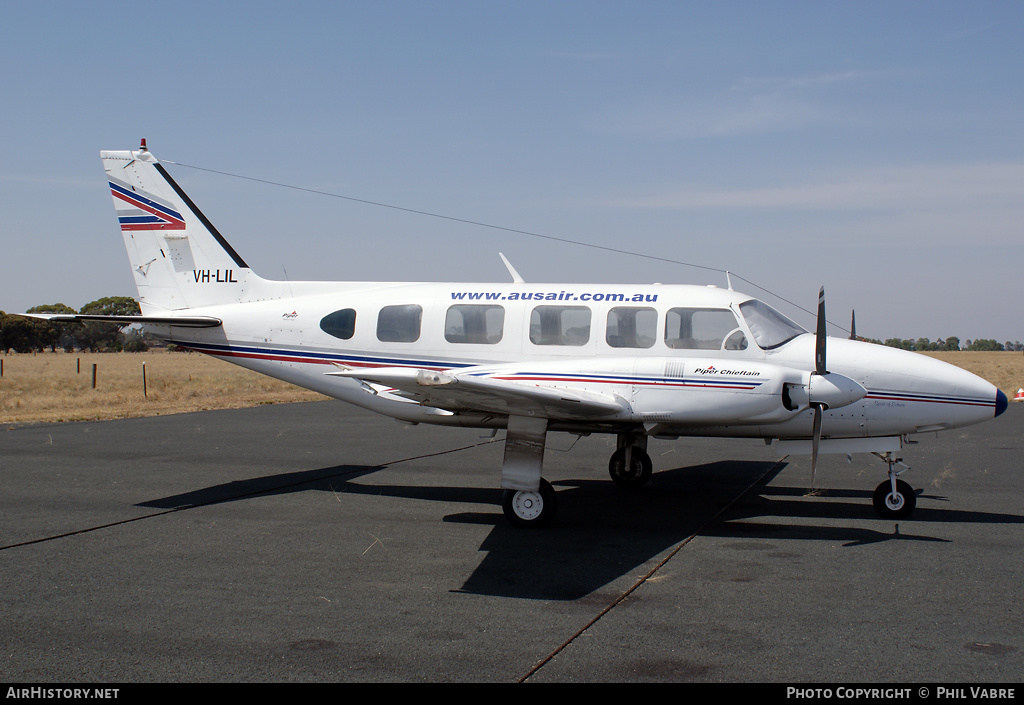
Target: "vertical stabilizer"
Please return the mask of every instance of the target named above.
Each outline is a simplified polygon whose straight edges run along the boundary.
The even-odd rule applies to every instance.
[[[136,283],[143,314],[252,300],[261,281],[147,149],[144,141],[137,151],[102,151],[101,156]]]

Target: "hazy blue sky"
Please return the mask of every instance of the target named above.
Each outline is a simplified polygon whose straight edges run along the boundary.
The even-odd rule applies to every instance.
[[[135,148],[144,136],[157,158],[550,236],[653,255],[732,272],[786,299],[813,309],[819,286],[826,286],[830,319],[844,326],[855,307],[859,333],[867,336],[1023,340],[1024,236],[1024,2],[632,2],[567,1],[179,2],[0,2],[0,308],[9,312],[58,301],[76,307],[102,296],[135,294],[98,151]],[[509,281],[497,252],[503,251],[528,281],[726,284],[724,274],[437,219],[168,165],[169,170],[257,272],[268,278]],[[734,287],[762,297],[807,326],[812,318],[743,281]]]

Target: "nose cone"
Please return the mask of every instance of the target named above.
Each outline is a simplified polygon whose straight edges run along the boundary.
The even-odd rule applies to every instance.
[[[1008,408],[1008,400],[1005,394],[1001,390],[997,390],[996,395],[996,402],[995,417],[1000,415]]]
[[[856,341],[829,339],[829,367],[858,381],[868,390],[861,407],[872,434],[920,433],[962,427],[986,421],[1005,412],[1008,398],[991,383],[966,370],[920,354]]]

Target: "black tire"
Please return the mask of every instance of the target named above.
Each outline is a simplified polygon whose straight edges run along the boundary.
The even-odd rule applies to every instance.
[[[876,511],[882,518],[891,519],[902,519],[908,517],[914,510],[916,506],[916,496],[911,486],[905,481],[897,480],[896,485],[897,492],[895,496],[892,495],[891,481],[886,480],[877,487],[873,495],[873,504]]]
[[[506,518],[511,525],[521,528],[539,528],[548,525],[554,517],[557,507],[557,496],[551,484],[542,478],[538,492],[507,490],[503,492],[502,507]]]
[[[625,461],[626,453],[626,447],[620,448],[612,454],[609,463],[609,473],[613,481],[620,487],[633,489],[642,487],[646,484],[652,475],[653,465],[650,457],[645,450],[637,446],[632,446],[630,466],[627,470]]]

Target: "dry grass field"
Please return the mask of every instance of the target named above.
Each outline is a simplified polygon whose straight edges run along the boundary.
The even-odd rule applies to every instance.
[[[75,421],[161,415],[202,410],[255,406],[259,404],[319,400],[326,397],[202,354],[158,350],[144,353],[51,353],[0,355],[3,362],[3,375],[0,379],[0,423]],[[93,364],[97,366],[97,388],[92,387]],[[146,393],[143,388],[143,363],[145,363]]]
[[[146,353],[97,354],[62,352],[0,356],[3,361],[3,373],[0,379],[0,423],[50,422],[108,419],[168,414],[209,409],[234,408],[270,403],[321,400],[323,396],[201,354],[155,351]],[[1018,388],[1024,387],[1024,354],[1009,352],[950,352],[926,354],[972,371],[995,384],[1012,399]],[[92,388],[92,367],[97,366],[97,386]],[[143,393],[143,362],[146,375],[146,394]]]

